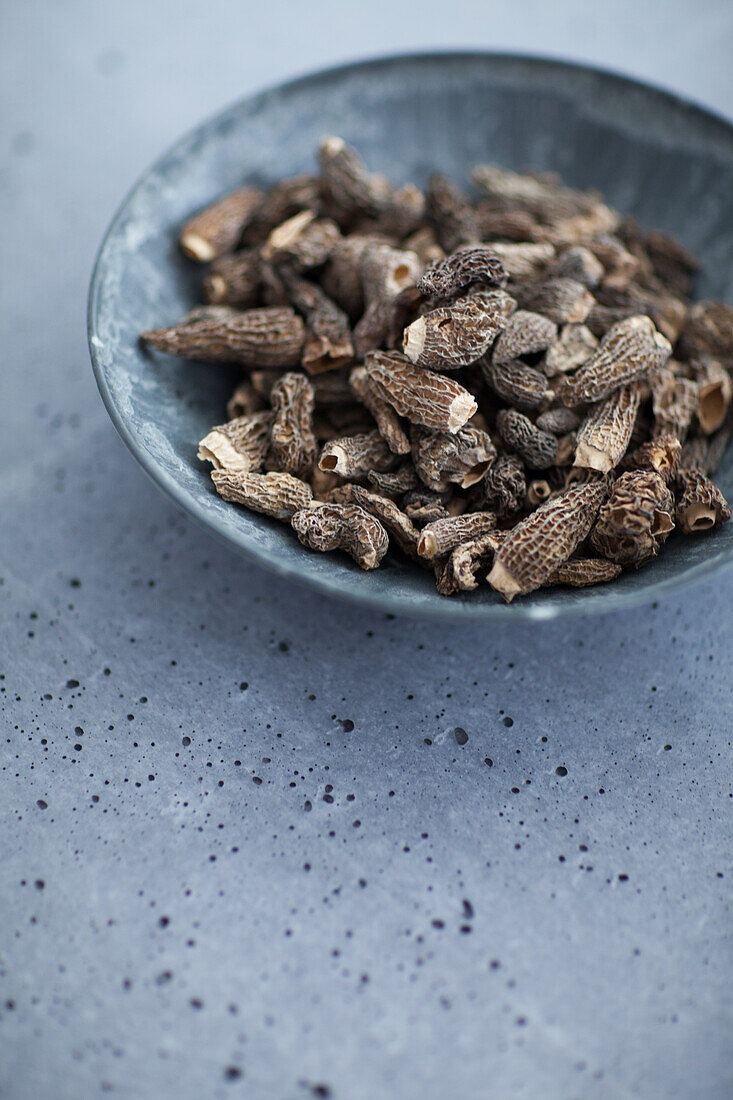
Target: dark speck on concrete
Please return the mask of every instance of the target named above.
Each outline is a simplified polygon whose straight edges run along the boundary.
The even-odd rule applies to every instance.
[[[101,74],[107,76],[112,76],[121,71],[125,63],[125,55],[121,50],[113,48],[105,50],[97,56],[96,63],[97,71]]]
[[[35,136],[31,131],[25,130],[15,134],[12,143],[13,152],[20,156],[27,156],[33,152],[36,144]]]

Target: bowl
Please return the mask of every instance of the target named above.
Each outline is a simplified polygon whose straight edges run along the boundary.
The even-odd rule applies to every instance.
[[[538,58],[484,53],[439,53],[384,58],[335,68],[288,82],[233,105],[184,136],[145,173],[118,211],[102,243],[91,281],[88,316],[90,354],[101,395],[121,437],[155,483],[208,531],[265,568],[334,595],[392,612],[447,621],[546,619],[562,614],[599,612],[640,605],[720,569],[733,558],[733,522],[706,535],[674,536],[654,563],[595,589],[545,589],[507,605],[488,586],[449,600],[435,593],[432,576],[390,552],[379,570],[364,573],[342,554],[315,554],[302,547],[289,527],[224,502],[216,495],[206,466],[196,459],[197,442],[211,426],[222,421],[225,403],[241,373],[236,369],[149,355],[137,342],[140,331],[173,323],[198,301],[201,272],[178,252],[177,230],[193,212],[222,193],[245,183],[269,185],[286,176],[314,168],[314,150],[323,133],[338,133],[357,148],[372,170],[388,173],[395,181],[424,183],[435,169],[464,182],[472,165],[488,160],[519,171],[531,168],[558,172],[570,186],[600,189],[611,204],[648,226],[670,232],[701,257],[703,269],[694,294],[733,301],[733,125],[684,99],[633,80],[585,66]],[[733,496],[733,463],[730,450],[716,478],[727,497]]]

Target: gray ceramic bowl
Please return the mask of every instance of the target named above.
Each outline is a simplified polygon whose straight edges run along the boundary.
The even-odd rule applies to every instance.
[[[154,481],[201,525],[262,566],[335,595],[391,611],[449,621],[550,618],[563,613],[609,610],[641,604],[719,568],[733,558],[733,523],[706,536],[673,538],[655,563],[596,590],[545,590],[507,606],[486,586],[462,598],[443,599],[435,593],[431,576],[390,554],[378,571],[363,573],[342,554],[317,555],[302,548],[289,528],[219,500],[204,465],[196,460],[196,443],[218,421],[239,371],[146,354],[137,343],[140,331],[174,322],[196,302],[200,273],[179,254],[175,232],[191,213],[224,191],[246,182],[266,184],[313,167],[315,146],[323,133],[336,132],[355,145],[373,170],[422,184],[436,168],[462,181],[475,163],[488,160],[516,169],[556,170],[572,186],[600,188],[611,203],[648,226],[670,231],[702,258],[704,269],[696,294],[733,300],[733,126],[674,96],[618,76],[580,66],[532,58],[474,53],[393,57],[347,66],[299,79],[238,103],[186,135],[145,174],[118,212],[101,247],[91,283],[88,324],[92,362],[101,394],[119,434]],[[733,463],[729,453],[718,478],[724,492],[733,497]]]

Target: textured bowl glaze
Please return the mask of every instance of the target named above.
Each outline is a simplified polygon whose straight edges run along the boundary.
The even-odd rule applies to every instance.
[[[648,226],[669,231],[700,256],[704,267],[695,295],[733,301],[733,128],[729,123],[677,97],[625,78],[581,66],[534,58],[477,53],[447,53],[381,59],[333,69],[284,84],[234,105],[186,135],[145,174],[117,213],[101,247],[90,287],[88,322],[91,357],[100,393],[121,436],[153,481],[204,527],[262,566],[335,595],[412,616],[457,621],[532,618],[610,610],[640,604],[722,567],[733,559],[733,523],[702,537],[674,536],[657,561],[606,586],[588,590],[546,589],[506,606],[486,585],[465,597],[439,598],[431,576],[390,553],[379,570],[365,574],[340,554],[319,555],[302,548],[290,528],[222,501],[214,491],[207,467],[196,459],[197,441],[223,417],[224,405],[241,372],[147,353],[137,342],[140,331],[173,323],[197,301],[201,271],[182,257],[176,243],[176,231],[192,212],[225,191],[249,182],[264,185],[314,167],[314,150],[322,133],[337,133],[356,146],[372,170],[388,173],[395,181],[425,183],[431,171],[440,170],[463,182],[473,164],[488,160],[516,170],[532,168],[558,172],[572,186],[601,189],[612,204]],[[733,496],[731,448],[717,476],[725,495]]]

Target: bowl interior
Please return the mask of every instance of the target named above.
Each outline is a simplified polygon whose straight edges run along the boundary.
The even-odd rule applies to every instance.
[[[425,183],[431,171],[440,170],[464,183],[473,164],[488,160],[519,171],[532,168],[558,172],[571,186],[599,188],[613,205],[649,226],[669,231],[700,256],[703,266],[695,296],[733,299],[733,127],[672,96],[610,74],[571,65],[524,58],[472,54],[395,58],[349,66],[298,80],[233,106],[186,136],[148,172],[122,206],[101,248],[90,295],[90,345],[99,387],[117,428],[139,461],[164,490],[211,531],[266,566],[338,594],[406,613],[449,619],[547,617],[566,611],[604,610],[649,600],[663,588],[698,577],[733,557],[733,523],[703,537],[674,537],[654,564],[597,590],[546,590],[506,607],[487,586],[463,598],[446,600],[435,594],[432,578],[391,552],[379,570],[365,575],[341,555],[316,555],[301,548],[290,528],[220,501],[196,452],[197,441],[223,417],[225,403],[240,376],[240,371],[149,354],[137,344],[140,331],[174,322],[198,300],[201,271],[182,257],[175,242],[178,228],[192,212],[225,191],[247,182],[268,185],[288,175],[313,169],[315,146],[323,133],[337,133],[356,146],[372,170],[388,173],[395,181]],[[730,450],[716,478],[725,493],[733,497],[733,463]]]

